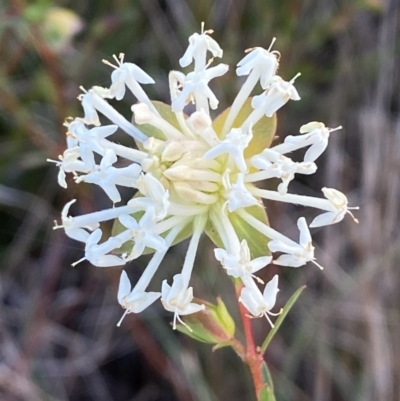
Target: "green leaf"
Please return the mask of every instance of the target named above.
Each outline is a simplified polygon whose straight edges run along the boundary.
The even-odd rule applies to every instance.
[[[261,372],[263,383],[268,385],[271,389],[273,393],[274,390],[274,387],[271,375],[269,369],[267,365],[264,360],[261,366]]]
[[[276,401],[275,395],[274,395],[273,391],[269,385],[266,385],[261,389],[259,401]]]
[[[228,217],[232,224],[240,240],[246,239],[249,247],[252,258],[255,258],[271,254],[268,245],[269,240],[265,236],[255,229],[239,216],[236,212],[228,213]],[[217,247],[224,248],[221,238],[220,238],[214,225],[212,219],[209,219],[205,230],[206,233]],[[265,224],[269,225],[267,214],[264,207],[256,206],[246,208],[246,211],[254,217]]]
[[[248,158],[254,155],[262,152],[265,148],[269,148],[275,135],[277,123],[277,118],[275,113],[271,118],[264,116],[252,127],[253,137],[249,145],[244,152],[244,156]],[[252,98],[248,98],[242,107],[235,120],[232,126],[235,128],[240,127],[253,110],[251,103]],[[221,132],[225,121],[229,112],[230,107],[219,114],[213,122],[213,127],[220,139],[221,139]]]
[[[306,287],[307,286],[302,286],[296,291],[288,301],[282,311],[282,312],[276,322],[274,328],[270,331],[268,335],[264,341],[261,347],[261,352],[265,352],[265,351],[276,333],[283,322],[286,316],[303,291]]]

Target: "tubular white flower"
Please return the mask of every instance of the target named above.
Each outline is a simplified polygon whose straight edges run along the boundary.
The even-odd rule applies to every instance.
[[[112,166],[117,160],[117,156],[111,149],[107,149],[99,166],[96,166],[95,171],[75,178],[77,183],[83,182],[95,184],[99,185],[106,193],[109,198],[115,203],[121,201],[120,195],[116,185],[131,187],[135,187],[136,182],[141,172],[141,166],[134,164],[124,168],[116,168]]]
[[[257,76],[263,89],[267,89],[270,80],[275,74],[279,65],[279,53],[275,51],[266,50],[260,47],[256,47],[251,49],[248,49],[247,54],[237,65],[236,74],[240,76],[252,74]],[[270,46],[274,43],[274,39]]]
[[[327,225],[335,224],[343,220],[343,219],[346,214],[350,214],[354,221],[358,224],[358,221],[349,210],[350,209],[358,210],[360,207],[348,207],[348,202],[347,198],[344,194],[337,190],[332,188],[327,188],[325,187],[321,189],[325,196],[332,205],[333,211],[329,211],[318,216],[314,219],[310,225],[311,228],[319,227]]]
[[[256,181],[274,177],[279,178],[283,181],[278,187],[278,192],[282,195],[287,193],[289,183],[294,179],[296,173],[309,175],[315,173],[317,166],[312,162],[294,162],[289,158],[282,155],[270,149],[265,149],[262,153],[251,158],[251,162],[253,166],[264,171],[262,172],[247,175],[246,180],[248,182]]]
[[[108,253],[118,248],[122,245],[124,241],[116,237],[111,237],[107,240],[99,245],[99,242],[103,234],[101,229],[98,228],[90,234],[86,241],[85,252],[85,256],[81,259],[71,265],[75,266],[82,261],[87,260],[95,266],[101,267],[105,267],[120,266],[126,263],[124,259],[119,257],[115,255],[108,255]]]
[[[243,153],[249,144],[253,136],[252,131],[250,126],[247,132],[239,128],[237,129],[233,128],[223,141],[208,151],[204,154],[203,158],[208,159],[213,159],[223,154],[228,153],[233,160],[233,161],[240,172],[245,173],[249,170],[248,169]]]
[[[193,288],[188,286],[188,284],[182,274],[178,274],[173,277],[173,283],[171,287],[166,280],[163,281],[161,294],[162,292],[161,300],[164,307],[167,310],[174,313],[173,325],[173,329],[176,330],[176,322],[177,320],[188,328],[188,326],[181,320],[180,315],[186,315],[195,313],[205,309],[205,305],[200,305],[192,302],[193,298]]]
[[[195,66],[195,71],[205,68],[206,64],[206,55],[207,51],[210,51],[214,57],[222,57],[223,52],[217,42],[207,34],[214,32],[211,30],[204,31],[204,24],[202,24],[202,30],[201,34],[195,33],[189,37],[189,45],[185,53],[179,61],[180,67],[186,67],[190,65],[194,60]]]
[[[225,64],[221,64],[204,70],[191,72],[187,76],[181,75],[176,75],[182,87],[180,94],[173,100],[171,106],[173,111],[176,112],[182,111],[185,106],[191,99],[195,99],[196,107],[197,111],[203,110],[208,113],[208,102],[212,109],[216,109],[218,107],[219,101],[208,86],[209,81],[214,78],[224,75],[228,70],[229,66]]]
[[[66,174],[71,173],[77,183],[84,182],[99,185],[113,202],[120,202],[119,186],[130,188],[132,197],[126,204],[78,216],[69,216],[69,208],[75,200],[67,203],[63,209],[60,223],[53,228],[64,228],[66,235],[85,244],[85,256],[73,265],[86,260],[99,267],[123,265],[143,254],[147,248],[155,253],[133,289],[125,272],[121,276],[117,300],[126,311],[119,324],[127,313],[139,313],[160,297],[166,309],[174,313],[173,326],[185,315],[205,309],[193,300],[193,289],[189,286],[201,236],[204,231],[214,240],[224,244],[215,250],[215,255],[230,276],[241,279],[245,285],[239,299],[253,316],[268,316],[275,303],[279,277],[274,277],[261,294],[254,280],[262,281],[254,275],[272,260],[266,245],[274,252],[283,252],[275,259],[274,264],[298,267],[310,261],[316,264],[310,234],[304,217],[298,220],[300,237],[299,244],[269,226],[268,219],[253,206],[263,207],[260,198],[313,207],[323,211],[309,226],[314,227],[337,223],[350,213],[346,196],[332,188],[323,188],[325,199],[288,193],[288,185],[296,174],[313,174],[317,168],[313,162],[326,148],[331,130],[321,123],[313,122],[300,127],[300,135],[287,137],[284,143],[265,150],[260,148],[255,156],[255,147],[264,141],[260,136],[265,121],[262,116],[272,117],[289,99],[301,99],[293,85],[297,76],[288,82],[276,75],[280,54],[271,50],[275,37],[269,49],[254,48],[237,64],[236,75],[247,77],[232,106],[213,122],[208,108],[217,109],[218,99],[208,85],[211,80],[226,73],[229,67],[223,63],[211,68],[212,59],[207,60],[208,51],[215,57],[222,57],[222,50],[203,27],[201,33],[189,37],[189,46],[179,63],[185,67],[194,62],[194,69],[186,75],[174,70],[169,75],[171,106],[151,101],[140,85],[155,82],[136,64],[124,62],[124,55],[113,56],[117,64],[105,63],[113,67],[111,88],[94,87],[80,95],[84,118],[67,118],[67,150],[53,162],[59,168],[58,183],[66,188]],[[161,293],[147,291],[147,287],[157,271],[169,247],[187,237],[192,232],[182,269],[170,285],[164,279]],[[122,116],[106,99],[113,99],[113,105],[125,96],[128,87],[139,102],[132,106],[135,122]],[[257,188],[251,183],[276,177],[282,181],[276,191]],[[118,219],[115,229],[121,233],[102,239],[102,222]],[[283,155],[307,146],[304,162],[298,163]],[[127,133],[132,145],[113,142],[113,136],[118,128]],[[264,92],[252,98],[253,110],[248,114],[249,97],[259,81]],[[182,111],[188,102],[193,102],[196,110],[189,118]],[[254,140],[252,127],[259,122]],[[100,126],[104,119],[113,124]],[[258,241],[264,241],[264,246],[259,246]]]
[[[290,82],[284,81],[280,76],[275,76],[270,79],[269,85],[265,92],[259,95],[253,97],[252,102],[253,111],[241,126],[246,128],[250,124],[254,125],[261,119],[263,115],[270,117],[290,100],[299,101],[300,97],[293,84],[295,80],[300,74],[298,74]]]
[[[158,268],[168,248],[182,229],[183,229],[186,223],[182,222],[172,228],[165,240],[167,248],[161,252],[157,251],[151,260],[137,283],[132,291],[130,282],[124,270],[121,275],[120,284],[118,294],[118,300],[122,307],[127,309],[117,325],[119,326],[127,313],[140,313],[157,299],[160,297],[161,293],[157,292],[146,292],[147,287]]]
[[[63,154],[58,156],[59,160],[46,159],[49,162],[55,163],[59,169],[58,178],[58,184],[62,187],[67,188],[66,177],[66,173],[87,172],[91,168],[85,164],[82,160],[79,160],[80,154],[81,156],[80,148],[77,146],[72,148],[66,149]]]
[[[278,314],[271,313],[270,311],[275,305],[276,301],[276,297],[279,290],[278,287],[278,275],[275,275],[266,285],[263,293],[259,290],[255,283],[252,280],[246,283],[245,287],[243,287],[239,300],[254,317],[260,317],[265,316],[268,321],[273,328],[274,326],[268,315],[276,316]]]
[[[284,81],[281,77],[277,76],[271,79],[269,85],[267,89],[264,93],[253,98],[252,103],[253,108],[258,108],[263,109],[264,114],[268,117],[272,117],[272,115],[286,103],[290,100],[294,100],[297,101],[301,99],[297,91],[293,85],[295,78],[288,82]]]
[[[262,206],[259,202],[248,190],[245,185],[244,180],[244,174],[240,173],[237,174],[236,184],[230,184],[230,171],[228,168],[222,177],[222,181],[225,191],[225,196],[227,200],[224,204],[223,209],[228,208],[229,212],[233,212],[240,208],[256,205]]]
[[[114,97],[118,100],[121,100],[125,94],[125,88],[128,87],[132,93],[138,100],[139,102],[147,104],[150,109],[157,114],[159,114],[140,85],[141,84],[154,84],[155,82],[150,76],[134,63],[128,63],[124,62],[124,54],[120,52],[119,57],[112,55],[117,64],[115,65],[106,60],[102,60],[104,64],[111,66],[114,70],[111,76],[112,84],[109,91],[110,97]]]
[[[147,138],[142,132],[127,120],[110,105],[99,95],[99,91],[97,87],[95,87],[82,95],[80,97],[85,114],[84,122],[88,124],[92,124],[96,126],[100,126],[100,121],[97,112],[98,111],[132,137],[140,142],[144,142]]]
[[[242,240],[240,244],[240,249],[235,251],[234,253],[228,253],[224,248],[218,248],[214,249],[215,256],[230,276],[237,278],[241,278],[244,283],[248,282],[249,279],[253,278],[262,283],[264,282],[253,274],[272,262],[272,256],[259,257],[255,259],[251,260],[250,251],[246,240]]]
[[[271,252],[280,252],[285,253],[272,262],[275,264],[292,267],[299,267],[306,264],[307,262],[311,262],[318,266],[320,269],[324,269],[315,261],[314,252],[314,248],[312,244],[312,240],[308,226],[304,217],[299,218],[297,223],[300,233],[300,237],[299,244],[292,246],[278,240],[273,240],[268,243],[268,246]]]
[[[136,185],[140,192],[144,197],[137,197],[133,199],[128,202],[128,206],[137,208],[138,206],[142,210],[146,210],[147,208],[152,207],[154,211],[156,220],[161,220],[165,218],[167,214],[169,206],[169,193],[164,187],[150,172],[146,174],[142,174],[138,180],[136,181]]]
[[[84,227],[92,231],[98,227],[98,223],[81,225],[76,225],[74,217],[68,216],[69,210],[71,205],[76,202],[76,199],[73,199],[65,205],[62,211],[61,216],[62,224],[60,225],[55,224],[53,229],[64,228],[66,235],[71,238],[81,242],[86,242],[90,234],[82,228]]]
[[[236,74],[239,76],[248,75],[248,78],[241,88],[234,101],[222,128],[222,135],[225,135],[231,129],[232,125],[246,100],[247,100],[258,81],[260,81],[262,88],[266,89],[270,80],[277,70],[279,63],[279,53],[275,51],[271,52],[270,51],[275,40],[274,37],[268,50],[258,47],[245,51],[248,53],[237,65]]]
[[[73,138],[79,145],[80,155],[84,164],[92,169],[95,165],[94,152],[100,155],[104,155],[105,149],[100,145],[99,141],[106,138],[116,132],[118,125],[113,125],[97,127],[88,130],[85,125],[79,119],[75,119],[67,125],[68,129],[67,137]]]
[[[343,128],[340,126],[332,129],[328,128],[321,122],[311,122],[300,127],[300,133],[304,135],[290,136],[292,135],[286,137],[284,143],[273,148],[273,150],[283,153],[290,152],[304,147],[311,146],[306,152],[304,158],[304,162],[313,162],[324,152],[328,145],[330,133]]]
[[[272,200],[315,208],[327,211],[328,212],[316,217],[310,225],[310,227],[317,227],[325,225],[334,224],[342,220],[346,214],[350,214],[354,221],[358,224],[358,221],[349,210],[358,210],[360,207],[347,207],[348,202],[346,196],[341,192],[331,188],[323,188],[322,191],[327,199],[318,198],[294,194],[281,194],[275,191],[265,190],[251,186],[249,189],[252,194],[268,200]]]
[[[119,216],[119,220],[123,226],[127,228],[131,237],[134,241],[134,245],[130,254],[126,259],[127,261],[135,259],[142,255],[146,247],[149,247],[163,253],[167,246],[164,239],[159,235],[155,233],[156,223],[155,214],[153,208],[149,208],[140,220],[139,223],[131,216],[127,215],[123,215]]]
[[[119,285],[118,294],[117,298],[119,303],[126,311],[120,320],[117,324],[117,326],[120,326],[125,316],[130,313],[139,313],[148,307],[157,300],[161,296],[161,292],[147,292],[136,289],[136,287],[132,289],[130,281],[125,271],[122,271]]]

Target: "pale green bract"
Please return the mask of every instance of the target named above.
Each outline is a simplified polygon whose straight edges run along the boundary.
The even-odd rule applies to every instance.
[[[283,143],[272,146],[277,125],[276,112],[290,100],[300,100],[293,79],[287,82],[276,74],[280,57],[278,52],[259,48],[249,49],[246,56],[238,63],[237,75],[247,77],[231,106],[212,120],[210,110],[217,109],[219,101],[210,86],[213,80],[227,73],[230,67],[223,63],[211,66],[210,56],[223,57],[223,50],[202,27],[202,33],[190,36],[188,49],[180,60],[182,68],[193,64],[193,71],[187,74],[177,71],[169,72],[171,105],[149,99],[142,86],[156,82],[136,64],[124,62],[124,55],[114,56],[115,64],[103,61],[113,68],[110,88],[93,87],[80,96],[85,116],[67,120],[67,150],[54,162],[59,168],[58,182],[67,188],[66,174],[71,174],[76,183],[88,183],[98,185],[110,199],[110,208],[81,216],[70,216],[69,208],[75,201],[68,202],[62,212],[62,223],[54,228],[62,227],[68,236],[85,244],[85,255],[79,262],[86,260],[99,267],[120,266],[147,253],[155,253],[137,283],[132,287],[126,273],[122,272],[118,301],[127,313],[140,313],[159,298],[166,310],[174,314],[174,329],[177,321],[185,324],[179,317],[202,312],[205,306],[193,301],[193,289],[190,282],[201,235],[205,232],[216,246],[215,255],[227,274],[244,284],[239,299],[254,317],[271,315],[278,290],[278,275],[261,292],[256,283],[264,283],[255,275],[268,263],[298,267],[310,262],[316,263],[309,229],[305,218],[299,218],[300,240],[296,242],[270,227],[263,199],[313,207],[324,211],[309,224],[316,227],[339,222],[350,210],[346,196],[333,188],[323,188],[326,200],[290,193],[290,183],[297,174],[313,174],[317,168],[314,162],[327,147],[331,129],[318,122],[307,123],[300,128],[301,135],[288,136]],[[147,292],[148,286],[170,247],[191,236],[182,270],[175,275],[170,285],[165,278],[160,292]],[[127,88],[138,101],[132,107],[133,119],[124,117],[106,99],[123,100]],[[282,180],[276,191],[257,188],[255,183],[272,178]],[[133,146],[121,145],[110,138],[119,129],[130,137]],[[303,162],[293,162],[287,154],[304,147],[308,148]],[[114,220],[114,227],[110,237],[103,240],[102,223]],[[120,187],[132,188],[132,197],[125,205],[121,200]],[[193,103],[194,111],[188,116],[184,111],[189,103]],[[284,254],[272,259],[271,252]]]

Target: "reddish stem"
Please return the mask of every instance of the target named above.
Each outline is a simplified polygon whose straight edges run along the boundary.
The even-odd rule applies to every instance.
[[[239,309],[242,321],[245,336],[246,346],[246,352],[244,361],[249,367],[251,374],[257,398],[259,400],[260,395],[263,384],[261,373],[261,365],[263,361],[263,357],[257,350],[255,345],[252,327],[251,320],[245,307],[239,301]],[[243,283],[237,283],[235,286],[237,297],[239,298],[243,287]]]

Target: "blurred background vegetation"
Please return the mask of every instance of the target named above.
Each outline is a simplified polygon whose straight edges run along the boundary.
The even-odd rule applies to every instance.
[[[266,357],[274,378],[278,401],[387,401],[400,399],[400,239],[399,235],[400,159],[400,28],[400,2],[395,0],[164,0],[29,0],[0,0],[0,342],[0,399],[6,401],[66,400],[83,401],[185,401],[250,400],[252,392],[247,371],[229,348],[211,352],[211,348],[170,330],[170,317],[157,305],[144,314],[127,316],[121,329],[114,326],[123,312],[115,298],[120,269],[97,269],[85,262],[73,269],[70,264],[81,257],[82,247],[51,227],[67,200],[79,198],[77,214],[100,209],[105,199],[83,184],[63,190],[57,184],[57,169],[45,159],[58,157],[65,147],[64,117],[82,115],[78,100],[79,86],[110,85],[110,69],[100,61],[124,51],[127,60],[137,63],[158,82],[147,89],[152,98],[168,102],[167,76],[170,69],[179,69],[178,60],[186,48],[188,35],[199,30],[203,20],[225,52],[223,61],[231,65],[231,72],[213,83],[222,110],[231,103],[240,84],[232,68],[250,46],[268,47],[273,36],[277,37],[275,48],[282,53],[280,73],[287,80],[300,70],[302,76],[295,82],[303,101],[290,103],[278,113],[278,133],[281,137],[298,132],[299,126],[312,120],[323,121],[329,126],[344,125],[344,130],[332,134],[329,149],[321,158],[317,175],[296,180],[290,191],[319,196],[322,186],[338,188],[348,195],[351,206],[360,205],[358,226],[348,217],[339,225],[314,231],[317,259],[326,269],[321,273],[311,264],[298,270],[271,266],[263,273],[266,280],[278,271],[281,276],[280,305],[303,283],[308,286],[268,350]],[[236,314],[233,288],[214,260],[211,244],[204,238],[194,286],[201,297],[213,301],[221,293],[232,314]],[[296,219],[305,210],[271,203],[267,205],[272,225],[297,239]],[[157,282],[179,270],[187,243],[170,251]],[[127,268],[132,279],[138,278],[148,259],[144,258]],[[267,322],[255,321],[256,332],[259,342],[268,329]]]

